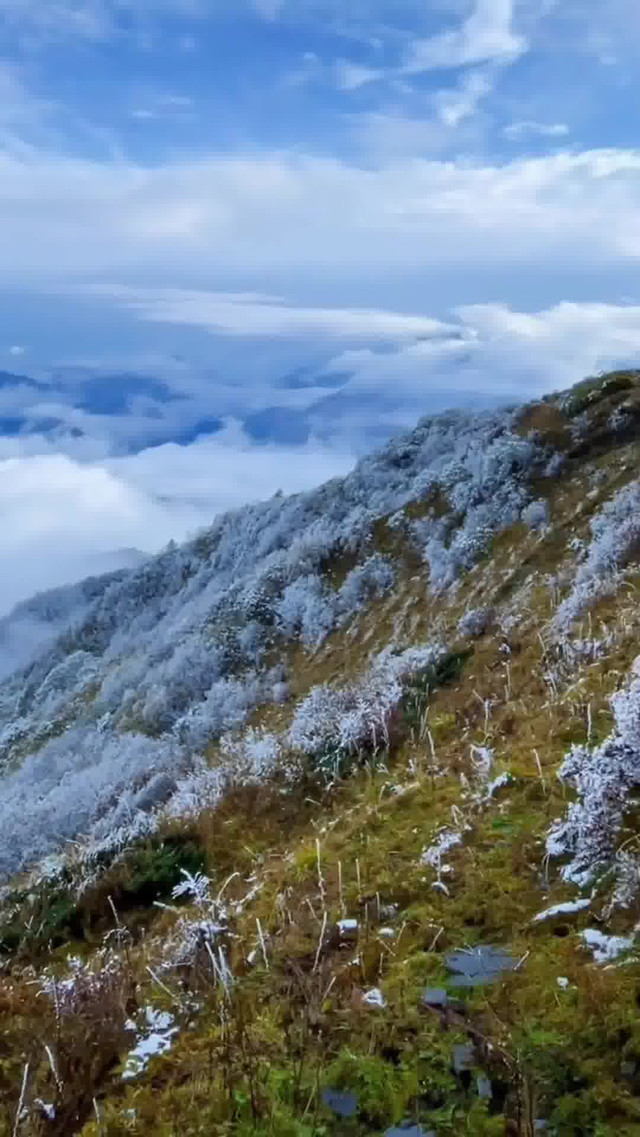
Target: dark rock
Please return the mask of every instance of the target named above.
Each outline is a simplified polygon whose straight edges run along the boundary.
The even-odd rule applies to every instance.
[[[502,949],[493,947],[489,945],[483,945],[471,950],[462,949],[452,953],[446,957],[446,964],[449,970],[454,973],[454,977],[451,981],[452,985],[469,987],[497,981],[505,972],[514,970],[518,961]]]

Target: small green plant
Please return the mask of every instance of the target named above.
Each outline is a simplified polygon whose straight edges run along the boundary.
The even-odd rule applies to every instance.
[[[174,886],[180,882],[184,870],[194,875],[205,868],[203,851],[192,838],[179,835],[171,835],[160,841],[139,847],[125,862],[126,875],[123,882],[117,889],[118,906],[123,908],[144,907],[169,896]]]
[[[436,690],[453,684],[460,679],[467,661],[473,653],[473,648],[457,652],[451,650],[435,663],[417,674],[406,687],[401,706],[404,723],[409,731],[421,729],[424,714],[430,694]]]

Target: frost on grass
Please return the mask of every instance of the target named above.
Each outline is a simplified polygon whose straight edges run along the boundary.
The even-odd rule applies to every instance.
[[[372,988],[363,995],[363,1003],[369,1006],[384,1009],[386,1006],[386,1000],[382,992],[379,988]]]
[[[463,833],[453,829],[444,829],[436,838],[431,845],[424,849],[419,860],[421,864],[435,871],[435,879],[430,886],[435,890],[440,891],[449,896],[449,887],[442,878],[452,873],[453,869],[451,865],[447,863],[446,858],[451,851],[462,843]]]
[[[512,775],[507,771],[506,771],[499,775],[486,784],[485,797],[487,800],[492,799],[499,790],[513,783],[514,779]]]
[[[66,974],[60,975],[48,969],[36,980],[41,995],[47,997],[55,1009],[56,1019],[83,1017],[87,1019],[98,1018],[105,1021],[116,1038],[124,1029],[125,1017],[124,1008],[130,992],[129,985],[130,980],[123,957],[106,941],[89,961],[74,957],[68,957]]]
[[[640,481],[636,481],[619,491],[614,498],[607,502],[591,522],[591,540],[583,560],[578,569],[571,592],[558,608],[553,621],[553,630],[559,634],[566,634],[584,611],[599,599],[615,593],[623,577],[624,570],[640,549]]]
[[[202,873],[192,874],[183,869],[183,881],[173,889],[173,899],[188,899],[196,912],[179,917],[170,934],[164,938],[160,946],[162,959],[161,968],[167,971],[186,968],[203,968],[220,987],[228,994],[233,983],[233,977],[228,963],[226,951],[226,938],[228,934],[228,912],[224,899],[224,884],[217,894],[212,893],[212,880]]]
[[[570,805],[564,818],[555,823],[547,837],[547,851],[551,857],[567,857],[568,861],[561,870],[564,879],[583,886],[615,863],[616,845],[627,811],[632,805],[631,795],[640,783],[640,677],[636,674],[626,689],[618,692],[611,699],[615,723],[615,730],[602,744],[594,748],[573,745],[558,772],[560,779],[577,789],[577,800]]]

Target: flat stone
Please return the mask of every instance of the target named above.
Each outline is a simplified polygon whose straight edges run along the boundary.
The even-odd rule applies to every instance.
[[[517,965],[518,961],[503,949],[487,945],[483,945],[476,948],[468,950],[461,949],[449,954],[446,958],[446,967],[455,974],[451,981],[452,985],[462,987],[468,987],[495,982],[506,972],[514,970]]]
[[[423,997],[423,1001],[427,1006],[436,1007],[443,1007],[447,1005],[449,1001],[449,997],[447,992],[445,989],[437,988],[427,988],[424,993]]]
[[[488,1100],[492,1099],[493,1093],[492,1084],[489,1078],[484,1074],[478,1074],[476,1081],[476,1087],[478,1095],[481,1099]]]
[[[474,1050],[472,1044],[457,1044],[453,1050],[453,1064],[455,1073],[461,1073],[469,1070],[473,1067],[474,1061]]]

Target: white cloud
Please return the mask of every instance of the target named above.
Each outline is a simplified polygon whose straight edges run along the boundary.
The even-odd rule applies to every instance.
[[[174,444],[153,448],[136,456],[97,463],[81,463],[63,455],[43,454],[0,461],[0,513],[4,521],[0,531],[0,615],[34,592],[81,578],[107,564],[107,556],[115,550],[133,546],[149,553],[210,523],[217,512],[270,496],[280,488],[287,493],[309,488],[333,476],[347,472],[353,463],[352,455],[313,443],[298,448],[252,444],[237,425],[230,422],[220,435],[182,448]]]
[[[326,267],[345,275],[412,267],[545,262],[562,257],[565,264],[622,262],[640,255],[640,150],[610,149],[556,154],[495,164],[390,157],[375,168],[311,156],[272,154],[206,158],[145,168],[124,161],[98,162],[47,155],[0,154],[0,282],[68,280],[75,272],[95,277],[136,270],[170,285],[174,279],[213,273],[300,270],[309,275]]]
[[[513,30],[513,0],[475,0],[475,6],[470,16],[457,28],[444,31],[429,38],[416,40],[409,49],[403,68],[406,73],[418,73],[431,70],[452,68],[492,61],[513,61],[526,52],[528,46],[525,38]]]
[[[467,118],[474,114],[481,100],[493,90],[493,77],[485,71],[469,71],[462,79],[455,88],[438,92],[436,99],[436,105],[439,117],[448,127],[456,127]]]
[[[81,466],[62,455],[38,455],[0,461],[0,509],[3,519],[0,535],[0,615],[18,601],[44,588],[53,587],[88,574],[99,556],[153,535],[158,544],[169,539],[172,527],[170,514],[164,512],[145,496],[98,467]]]
[[[169,502],[186,503],[198,511],[200,522],[212,520],[215,514],[250,501],[265,499],[280,489],[287,493],[309,489],[337,475],[346,473],[353,464],[354,456],[349,450],[337,450],[314,441],[295,447],[271,443],[255,444],[246,435],[238,423],[229,420],[222,432],[214,437],[200,439],[190,446],[181,447],[171,443],[145,451],[132,457],[109,459],[108,469],[145,494]]]
[[[640,305],[582,304],[565,302],[535,313],[520,312],[500,304],[477,304],[460,307],[454,314],[459,320],[457,337],[399,346],[397,353],[380,355],[370,348],[344,352],[331,361],[330,367],[355,372],[347,391],[369,394],[391,390],[401,391],[407,405],[421,406],[426,412],[437,394],[439,404],[456,405],[465,397],[472,402],[485,395],[516,402],[568,387],[589,375],[620,364],[640,365]]]
[[[0,460],[0,592],[2,609],[35,591],[96,571],[96,557],[130,545],[149,552],[211,521],[216,512],[270,495],[280,488],[286,493],[308,488],[351,468],[355,448],[369,447],[371,436],[411,425],[419,415],[450,405],[476,405],[484,399],[518,402],[559,389],[609,366],[640,363],[640,305],[561,304],[535,312],[521,312],[500,304],[468,305],[452,313],[442,337],[414,342],[400,338],[393,349],[377,350],[369,344],[336,354],[326,369],[351,373],[342,390],[271,391],[271,404],[295,407],[329,440],[300,446],[252,443],[237,422],[229,420],[220,434],[201,438],[187,447],[170,443],[124,457],[107,457],[81,460],[52,453],[47,440],[12,438],[3,443],[2,452],[15,458]],[[249,406],[256,393],[249,391],[247,401]]]
[[[515,122],[504,127],[503,133],[509,140],[518,141],[530,134],[545,138],[564,138],[571,132],[569,126],[564,123],[545,123],[527,120],[525,121]]]
[[[235,294],[173,289],[138,290],[119,286],[97,285],[89,288],[91,294],[102,296],[134,311],[144,318],[158,322],[185,324],[232,336],[299,338],[327,338],[399,341],[450,333],[454,328],[429,316],[398,313],[374,309],[316,308],[289,305],[277,298],[252,294]]]
[[[26,352],[27,348],[21,345],[15,345],[9,346],[8,353],[10,356],[17,357],[23,356]]]
[[[252,6],[256,13],[266,20],[275,20],[284,6],[284,0],[251,0]]]
[[[341,60],[336,63],[335,69],[337,84],[340,89],[347,91],[356,90],[385,76],[387,72],[345,60]]]
[[[64,39],[70,37],[99,41],[107,39],[117,32],[123,11],[139,23],[169,15],[196,18],[206,13],[206,4],[199,0],[36,0],[0,0],[0,27],[4,23],[11,31],[25,37],[28,44]]]

